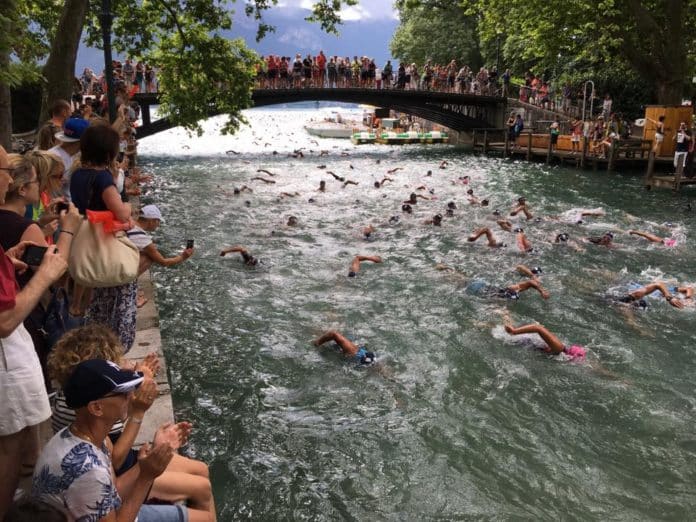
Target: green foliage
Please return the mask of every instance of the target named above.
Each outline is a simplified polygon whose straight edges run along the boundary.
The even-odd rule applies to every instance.
[[[598,64],[628,64],[651,89],[662,103],[679,103],[686,79],[693,71],[693,53],[694,33],[692,29],[696,21],[696,0],[543,0],[462,0],[462,6],[470,13],[480,16],[480,35],[483,42],[491,42],[501,34],[505,36],[504,55],[508,63],[523,64],[538,70],[557,71],[562,68],[576,69],[575,64],[589,65],[588,72]]]
[[[481,64],[481,57],[478,45],[477,25],[474,17],[467,15],[463,9],[453,2],[412,2],[402,1],[396,3],[400,13],[400,23],[390,43],[391,55],[404,62],[422,64],[428,59],[432,59],[435,63],[446,64],[455,58],[459,65],[465,64],[477,69]]]
[[[257,55],[240,40],[229,40],[221,34],[231,29],[234,0],[112,0],[113,21],[112,45],[117,52],[148,61],[160,68],[158,77],[163,96],[160,112],[176,124],[200,133],[199,121],[210,115],[213,100],[218,111],[230,116],[222,131],[234,132],[242,120],[241,111],[251,105],[251,92]],[[68,4],[59,0],[0,0],[0,27],[12,27],[12,31],[0,31],[0,58],[10,55],[14,58],[10,65],[0,59],[0,82],[12,85],[40,78],[37,64],[51,52],[60,52],[59,40],[78,41],[80,34],[55,34],[60,16],[71,16]],[[343,6],[357,5],[358,0],[316,0],[309,20],[320,23],[323,29],[335,33],[341,21],[339,13]],[[87,43],[96,47],[101,47],[101,1],[90,0],[84,32]],[[244,12],[258,22],[258,39],[274,28],[263,22],[263,13],[277,5],[279,0],[244,0]],[[75,70],[60,72],[72,76]]]
[[[236,131],[243,120],[240,112],[251,105],[251,94],[254,74],[254,66],[258,59],[255,53],[247,48],[241,39],[231,40],[218,36],[210,36],[202,31],[196,33],[186,32],[188,46],[183,44],[180,34],[174,33],[162,39],[156,52],[152,53],[152,60],[160,65],[159,79],[162,93],[161,98],[160,112],[174,123],[195,131],[200,135],[202,131],[199,121],[210,115],[213,102],[219,112],[228,115],[228,120],[222,130],[226,133]]]
[[[50,42],[53,35],[47,28],[55,29],[56,21],[60,14],[62,2],[50,0],[1,0],[0,6],[0,55],[8,56],[8,60],[0,60],[0,83],[14,87],[24,83],[31,83],[40,80],[40,69],[36,62],[45,58],[50,50]]]

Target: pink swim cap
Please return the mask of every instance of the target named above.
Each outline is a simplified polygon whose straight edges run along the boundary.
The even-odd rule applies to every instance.
[[[574,360],[577,359],[583,359],[586,355],[586,350],[582,347],[578,345],[573,345],[568,348],[564,348],[564,353]]]
[[[664,239],[663,240],[663,244],[668,247],[673,247],[676,245],[677,241],[676,239],[672,238],[666,238]]]

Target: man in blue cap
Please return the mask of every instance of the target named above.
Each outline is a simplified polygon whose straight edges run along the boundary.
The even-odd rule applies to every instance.
[[[190,518],[188,508],[176,505],[143,505],[153,482],[165,469],[174,454],[170,444],[155,441],[152,447],[146,443],[140,450],[137,465],[118,478],[118,491],[111,460],[112,447],[108,432],[116,421],[127,417],[133,391],[143,382],[142,373],[122,369],[113,362],[99,359],[82,361],[77,365],[65,386],[64,393],[67,405],[75,410],[76,417],[74,422],[57,433],[46,445],[36,465],[33,480],[32,497],[67,511],[71,520],[120,521],[158,522],[163,521],[181,522],[197,520],[196,513]]]
[[[65,123],[62,131],[56,133],[55,138],[59,143],[47,151],[60,157],[64,166],[64,173],[62,181],[62,195],[67,202],[71,201],[70,190],[70,176],[73,164],[77,155],[80,151],[80,138],[89,125],[89,121],[79,118],[69,118]]]

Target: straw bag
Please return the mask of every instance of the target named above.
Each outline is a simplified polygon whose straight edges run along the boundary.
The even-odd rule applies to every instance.
[[[138,249],[126,236],[125,232],[119,231],[112,233],[105,233],[103,223],[93,223],[84,218],[73,240],[68,263],[70,275],[80,285],[92,288],[119,286],[134,281],[138,275],[140,254]]]

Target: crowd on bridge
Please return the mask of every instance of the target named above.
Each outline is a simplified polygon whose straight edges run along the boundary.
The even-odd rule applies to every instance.
[[[438,64],[429,59],[421,65],[404,63],[394,64],[389,59],[381,66],[376,63],[374,58],[365,56],[341,57],[336,55],[328,57],[321,50],[318,55],[302,55],[298,52],[294,58],[288,56],[270,55],[263,57],[257,66],[256,87],[267,89],[304,88],[344,88],[351,87],[377,89],[428,90],[433,91],[487,95],[502,95],[510,80],[510,72],[506,71],[500,78],[495,67],[489,68],[482,67],[477,71],[472,70],[469,66],[457,63],[454,59],[446,64]]]
[[[124,520],[144,522],[215,521],[215,507],[206,463],[180,455],[178,449],[187,442],[192,426],[186,422],[161,424],[151,443],[138,448],[133,446],[144,420],[159,393],[156,377],[161,365],[156,352],[133,360],[127,355],[135,340],[137,310],[148,298],[138,291],[138,278],[153,264],[172,266],[187,261],[194,253],[192,243],[168,258],[159,251],[151,235],[161,224],[162,214],[155,205],[139,206],[139,197],[152,180],[137,165],[137,143],[134,136],[136,115],[128,103],[128,93],[119,88],[118,112],[114,120],[103,107],[100,115],[62,99],[51,104],[51,119],[40,128],[34,149],[10,154],[0,147],[0,386],[0,468],[0,521]],[[46,444],[41,435],[47,428],[56,433]],[[18,490],[19,480],[31,478],[31,486]]]

